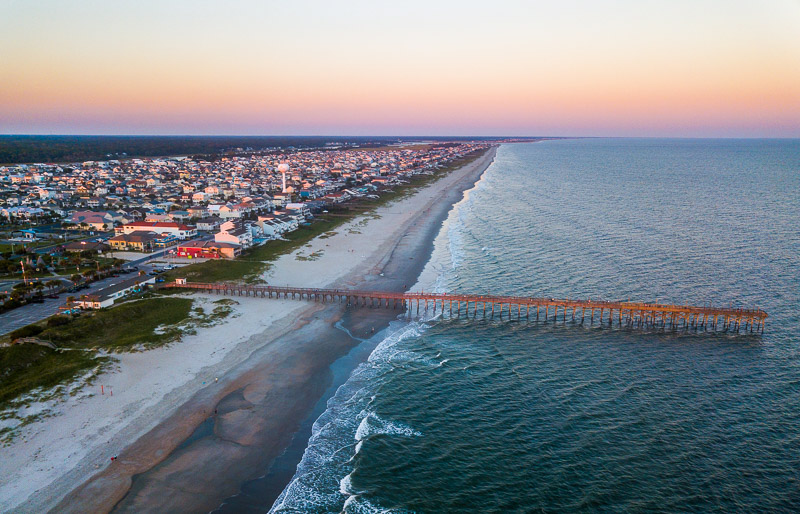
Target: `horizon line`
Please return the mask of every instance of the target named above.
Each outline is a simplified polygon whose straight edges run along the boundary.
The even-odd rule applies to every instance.
[[[406,138],[429,139],[467,139],[471,138],[494,139],[800,139],[800,136],[628,136],[622,135],[584,136],[522,135],[415,135],[381,134],[360,135],[300,134],[165,134],[161,133],[145,134],[116,134],[80,133],[73,134],[65,133],[1,133],[0,138],[7,137],[147,137],[185,137],[208,138],[218,137],[243,138],[261,138],[266,137],[283,138],[331,138],[336,139],[359,138]]]

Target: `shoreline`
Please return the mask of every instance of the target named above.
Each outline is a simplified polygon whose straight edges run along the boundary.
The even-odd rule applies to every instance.
[[[302,302],[237,298],[236,313],[240,318],[203,330],[161,353],[165,354],[193,344],[231,347],[218,365],[199,364],[203,376],[220,380],[198,388],[198,375],[156,399],[150,408],[130,413],[136,420],[147,419],[146,426],[123,426],[101,451],[88,451],[73,467],[10,508],[67,512],[92,511],[167,510],[210,511],[238,492],[241,484],[261,475],[281,455],[331,383],[331,365],[360,343],[333,325],[345,314],[344,306],[306,304]],[[305,247],[278,259],[265,274],[268,282],[400,290],[415,282],[433,250],[433,242],[450,210],[477,181],[495,157],[496,146],[474,160],[432,184],[339,228],[341,232],[324,240],[316,239],[307,245],[325,251],[319,261],[302,261],[295,258]],[[398,315],[393,311],[355,309],[347,311],[346,327],[357,336],[370,336]],[[111,465],[100,455],[108,452],[108,446],[124,447]],[[104,462],[105,468],[98,470],[97,462]],[[123,356],[122,372],[127,371]]]

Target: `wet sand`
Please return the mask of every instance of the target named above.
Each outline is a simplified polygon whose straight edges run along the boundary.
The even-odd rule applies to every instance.
[[[163,512],[167,511],[208,512],[239,491],[241,484],[264,474],[274,460],[289,444],[303,421],[331,383],[331,364],[361,342],[333,325],[343,317],[346,307],[340,304],[309,304],[283,332],[253,335],[272,340],[260,348],[243,364],[220,378],[221,387],[202,389],[166,419],[126,448],[114,463],[98,473],[69,494],[53,508],[52,512]],[[338,282],[338,286],[401,292],[415,282],[432,252],[433,242],[450,209],[479,178],[494,157],[495,149],[490,149],[485,155],[426,188],[435,192],[402,227],[392,227],[395,235],[384,240],[373,254],[374,260]],[[368,337],[397,317],[397,310],[350,308],[345,326],[357,337]]]

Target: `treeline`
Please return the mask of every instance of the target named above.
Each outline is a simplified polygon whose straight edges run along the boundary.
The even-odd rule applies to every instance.
[[[200,155],[209,156],[239,153],[246,149],[259,150],[275,147],[280,148],[319,148],[328,143],[368,145],[383,145],[404,141],[415,141],[421,138],[403,137],[368,137],[278,136],[53,136],[31,135],[0,135],[0,164],[45,163],[62,163],[131,158],[188,155]],[[427,140],[476,139],[464,138],[426,137]]]

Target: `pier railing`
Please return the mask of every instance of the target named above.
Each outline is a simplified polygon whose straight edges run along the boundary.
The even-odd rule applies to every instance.
[[[410,315],[419,315],[420,311],[452,317],[476,317],[505,319],[555,321],[574,321],[633,327],[648,327],[744,331],[763,333],[767,315],[764,310],[619,301],[555,299],[557,298],[413,292],[397,293],[393,292],[249,285],[229,283],[205,283],[183,282],[166,284],[162,287],[200,290],[216,294],[306,300],[320,302],[340,302],[352,306],[401,309]]]

